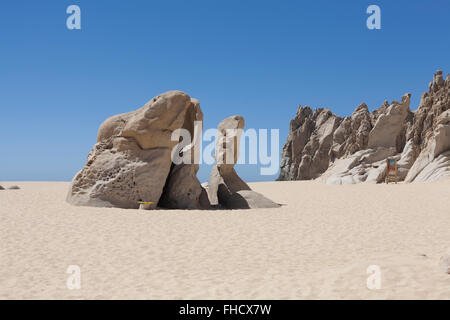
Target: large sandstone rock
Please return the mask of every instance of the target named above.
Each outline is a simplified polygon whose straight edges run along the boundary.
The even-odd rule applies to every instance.
[[[191,117],[190,110],[195,112],[198,103],[183,92],[171,91],[153,98],[141,108],[131,112],[114,116],[108,119],[100,126],[96,145],[90,153],[85,166],[73,179],[67,199],[69,203],[76,205],[129,208],[138,208],[140,201],[153,201],[152,209],[156,207],[160,199],[172,166],[171,151],[178,142],[171,140],[172,131],[186,126],[187,113]],[[188,199],[196,203],[198,190],[202,190],[194,173],[195,167],[175,171],[173,180],[186,179],[182,187],[186,189],[186,184],[192,184],[193,195],[186,195],[187,199],[181,199],[175,206],[186,208],[193,206]],[[170,197],[179,193],[169,182]]]
[[[0,190],[5,190],[4,187],[3,188],[0,184]]]
[[[182,128],[186,129],[190,134],[191,140],[189,144],[182,149],[181,156],[187,152],[188,158],[187,163],[173,165],[166,183],[163,194],[160,200],[160,206],[173,209],[210,209],[210,205],[206,191],[201,185],[196,176],[199,169],[199,165],[196,159],[199,159],[201,134],[203,119],[203,114],[200,108],[200,104],[198,100],[192,98],[192,102],[188,108]],[[200,126],[195,130],[194,125],[196,121]]]
[[[234,166],[238,160],[239,156],[239,147],[240,139],[244,125],[244,119],[240,116],[231,116],[220,123],[218,127],[218,133],[216,143],[216,153],[215,157],[216,163],[212,169],[209,183],[207,187],[207,192],[211,205],[217,206],[219,205],[225,208],[234,209],[267,208],[278,207],[279,205],[259,194],[251,190],[249,186],[239,177],[234,168]]]
[[[380,147],[372,149],[361,150],[350,156],[338,159],[333,163],[330,166],[327,171],[322,174],[317,180],[329,184],[354,184],[363,182],[370,183],[381,183],[384,179],[386,166],[385,159],[394,155],[396,152],[394,147],[389,148]]]
[[[280,206],[280,205],[273,202],[262,195],[252,190],[241,190],[232,194],[227,200],[224,206],[229,209],[248,209],[269,208],[276,208]]]
[[[283,150],[280,175],[278,180],[294,180],[317,179],[326,183],[338,184],[359,183],[378,183],[384,181],[387,157],[393,157],[398,160],[399,179],[409,182],[418,181],[432,181],[448,177],[449,168],[448,153],[450,149],[450,79],[443,80],[442,71],[437,71],[427,93],[423,93],[419,109],[413,113],[409,109],[411,94],[405,94],[400,102],[395,101],[390,104],[386,101],[376,110],[370,114],[367,107],[364,103],[358,106],[351,117],[339,118],[326,109],[318,109],[313,113],[309,107],[300,107],[290,125],[290,132]],[[329,123],[323,129],[325,116],[328,119],[335,119],[333,124]],[[331,129],[332,138],[330,143],[330,131],[325,129]]]

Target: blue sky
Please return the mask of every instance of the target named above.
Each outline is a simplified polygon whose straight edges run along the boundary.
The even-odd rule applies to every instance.
[[[322,1],[222,1],[137,1],[90,0],[82,1],[35,1],[5,0],[0,3],[0,129],[0,180],[71,180],[74,174],[83,167],[88,153],[94,144],[98,127],[108,116],[136,109],[157,94],[175,89],[184,91],[200,100],[205,117],[205,128],[212,128],[229,115],[240,114],[246,119],[246,128],[280,129],[280,153],[288,133],[289,123],[299,104],[315,107],[327,107],[340,116],[348,115],[364,100],[372,111],[386,100],[395,100],[408,91],[413,94],[411,109],[415,109],[435,70],[450,71],[450,2],[445,0],[421,1]],[[72,4],[81,6],[82,30],[67,30],[66,25],[66,7]],[[371,3],[381,7],[381,30],[367,30],[366,25],[366,9]],[[247,181],[274,180],[276,176],[261,176],[257,166],[237,166],[239,174]],[[203,166],[198,174],[202,181],[207,180],[210,168]]]

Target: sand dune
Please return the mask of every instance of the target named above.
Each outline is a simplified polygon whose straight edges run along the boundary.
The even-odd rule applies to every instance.
[[[221,211],[151,211],[74,207],[64,201],[70,184],[53,182],[2,183],[5,187],[16,183],[22,190],[0,190],[0,299],[112,299],[336,299],[387,299],[450,299],[450,277],[439,269],[438,259],[450,246],[450,181],[392,185],[325,185],[314,182],[271,182],[250,184],[253,189],[284,205],[277,209]],[[367,267],[377,264],[381,270],[381,290],[370,290],[366,288]],[[69,290],[66,286],[68,265],[78,265],[81,269],[81,290]]]

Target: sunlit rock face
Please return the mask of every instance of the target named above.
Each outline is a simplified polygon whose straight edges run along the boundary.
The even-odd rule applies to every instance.
[[[197,152],[201,152],[198,139],[202,129],[196,127],[199,123],[202,127],[203,116],[199,101],[191,98],[185,93],[178,91],[170,91],[156,97],[137,110],[128,113],[116,115],[103,122],[98,131],[97,143],[89,154],[85,166],[73,179],[67,198],[70,204],[84,206],[111,207],[138,209],[142,203],[142,209],[166,208],[171,209],[210,209],[214,208],[237,209],[272,208],[280,206],[252,190],[237,174],[234,167],[238,159],[239,144],[244,123],[243,116],[232,116],[219,123],[215,157],[216,163],[212,170],[210,183],[202,187],[196,176],[199,168],[196,158]],[[179,131],[186,133],[190,140],[185,141],[185,137],[176,138]],[[175,161],[174,156],[180,156],[184,160],[180,162]]]
[[[198,165],[192,164],[175,166],[172,162],[171,153],[178,141],[172,141],[172,133],[177,129],[183,128],[188,129],[193,128],[193,121],[204,119],[198,101],[190,98],[187,94],[179,91],[170,91],[156,97],[146,103],[143,107],[131,112],[114,116],[106,120],[99,128],[97,142],[93,149],[89,154],[86,165],[73,179],[67,198],[68,202],[75,205],[128,208],[139,208],[139,202],[154,202],[149,208],[155,208],[163,197],[163,203],[171,208],[190,209],[196,208],[209,207],[207,197],[196,176]],[[176,202],[172,199],[179,195]]]
[[[429,86],[429,90],[423,94],[419,108],[414,112],[410,110],[410,94],[405,94],[400,101],[384,102],[380,108],[370,113],[365,103],[358,106],[351,116],[343,118],[336,116],[327,109],[317,109],[313,112],[309,107],[299,107],[296,116],[291,120],[289,136],[283,149],[280,175],[278,180],[303,180],[316,179],[322,182],[332,184],[379,183],[385,180],[386,158],[393,157],[398,161],[399,180],[408,182],[421,181],[434,181],[450,176],[450,81],[449,76],[444,80],[442,71],[438,71]]]
[[[252,190],[238,175],[233,166],[237,163],[239,156],[239,143],[245,123],[243,116],[236,115],[227,118],[220,122],[218,126],[218,135],[216,143],[216,150],[215,159],[216,163],[212,169],[207,190],[208,195],[211,205],[218,206],[229,209],[241,209],[272,208],[281,206],[266,198],[262,195]]]

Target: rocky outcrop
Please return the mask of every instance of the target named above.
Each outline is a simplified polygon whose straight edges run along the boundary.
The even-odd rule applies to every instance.
[[[224,207],[231,209],[248,209],[269,208],[276,208],[281,206],[268,199],[259,193],[252,190],[240,190],[230,195],[230,196],[224,204]]]
[[[396,101],[389,103],[385,101],[381,107],[370,114],[366,104],[359,105],[350,117],[341,118],[333,114],[327,109],[319,109],[314,112],[308,107],[300,107],[295,118],[291,120],[289,136],[283,149],[280,175],[278,180],[299,180],[316,179],[329,184],[368,183],[378,183],[384,181],[385,175],[386,157],[393,157],[398,160],[399,179],[407,182],[420,181],[432,181],[450,176],[450,96],[450,84],[449,75],[445,81],[441,71],[437,71],[427,93],[423,94],[419,108],[414,113],[409,110],[411,94],[405,94],[400,102]]]
[[[211,205],[220,206],[224,208],[234,209],[269,208],[278,207],[279,205],[259,194],[251,190],[249,186],[239,177],[234,168],[239,156],[239,147],[240,139],[244,125],[244,119],[240,116],[232,116],[219,123],[216,144],[216,153],[215,157],[216,163],[212,169],[209,183],[207,186],[208,195]]]
[[[369,132],[367,148],[374,149],[381,147],[386,148],[391,148],[395,147],[398,152],[401,152],[404,146],[405,142],[401,135],[405,132],[406,125],[405,121],[410,113],[409,107],[411,94],[407,94],[402,97],[401,103],[394,101],[390,106],[383,111],[379,113],[377,117],[373,117],[372,120],[374,123],[373,127]]]
[[[138,202],[154,202],[150,207],[155,209],[166,189],[165,199],[169,201],[181,194],[177,202],[171,202],[171,207],[186,209],[191,208],[197,208],[203,205],[202,190],[201,186],[195,175],[198,166],[190,165],[178,167],[172,165],[171,154],[173,147],[179,142],[171,140],[172,133],[177,129],[189,127],[192,119],[202,118],[198,101],[191,99],[187,94],[177,91],[170,91],[154,98],[138,110],[114,116],[108,119],[100,126],[96,145],[90,153],[85,166],[73,179],[67,199],[69,203],[76,205],[129,208],[139,208]]]
[[[450,176],[450,167],[447,165],[450,159],[447,151],[450,151],[450,110],[446,110],[431,120],[433,124],[431,129],[421,129],[428,131],[423,139],[414,140],[414,137],[420,136],[415,129],[421,125],[420,121],[415,122],[413,127],[412,140],[416,142],[415,146],[416,150],[420,150],[420,152],[405,180],[406,182],[419,181],[433,181],[437,178]],[[448,100],[449,96],[447,93],[447,103],[446,107],[449,108],[450,100]],[[441,107],[441,103],[437,103],[436,106]]]
[[[152,99],[141,108],[131,112],[114,116],[106,120],[99,128],[97,142],[93,149],[89,154],[86,165],[73,179],[67,198],[68,203],[76,205],[107,207],[154,209],[158,207],[174,209],[212,209],[211,202],[215,207],[232,209],[269,208],[280,206],[254,191],[235,173],[234,166],[238,159],[239,142],[245,120],[240,116],[229,117],[219,124],[216,148],[216,164],[212,171],[210,183],[202,186],[196,176],[199,168],[200,150],[203,115],[198,100],[190,98],[187,94],[177,91],[170,91]]]
[[[333,134],[333,144],[331,152],[332,157],[331,160],[352,154],[367,147],[369,138],[369,133],[372,128],[372,122],[370,113],[366,104],[362,103],[356,108],[351,117],[344,118],[337,129]]]
[[[16,185],[14,185],[7,188],[9,190],[20,190],[20,187]],[[5,189],[4,187],[0,185],[0,190],[5,190]]]

